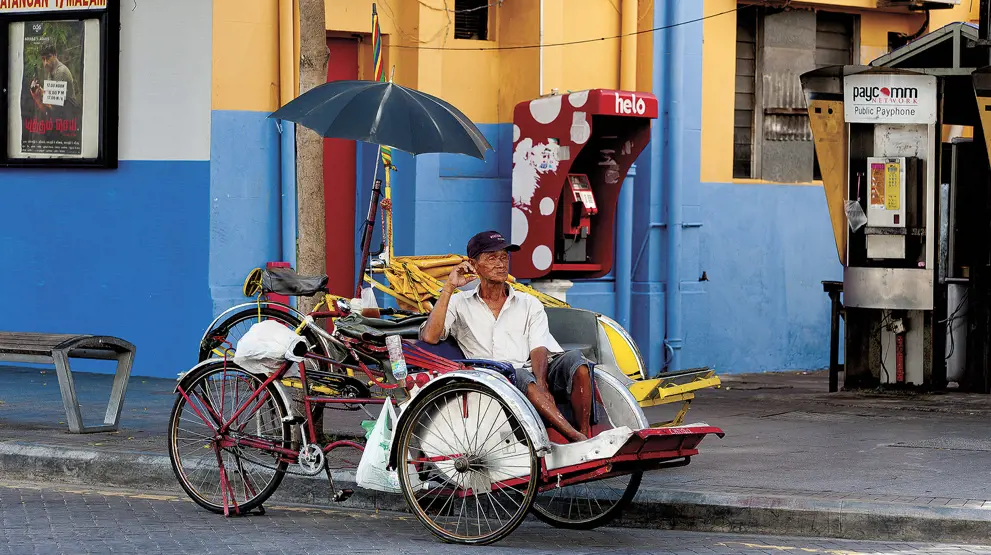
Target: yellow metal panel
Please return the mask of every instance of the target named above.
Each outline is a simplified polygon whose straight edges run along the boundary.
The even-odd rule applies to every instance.
[[[212,108],[216,110],[235,110],[272,111],[278,108],[279,58],[279,34],[278,3],[266,0],[215,0],[213,7],[213,63]]]
[[[640,379],[640,375],[639,362],[633,347],[629,343],[621,334],[610,326],[600,323],[599,324],[605,331],[618,366],[621,371],[626,375],[634,379]]]
[[[815,147],[818,157],[823,180],[828,209],[833,227],[834,237],[840,262],[845,265],[845,257],[847,234],[847,225],[844,206],[847,169],[847,132],[843,117],[843,102],[838,100],[817,100],[810,100],[808,109]]]
[[[991,158],[991,96],[977,96],[977,103],[983,129],[985,143],[985,147],[988,153],[990,160]]]
[[[660,378],[635,382],[628,387],[631,393],[641,406],[650,406],[686,400],[695,391],[720,385],[721,381],[717,376],[711,375],[710,377],[698,379],[687,383],[677,384],[667,384],[667,378]]]

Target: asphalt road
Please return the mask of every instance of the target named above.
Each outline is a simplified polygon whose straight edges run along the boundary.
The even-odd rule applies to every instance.
[[[79,554],[86,553],[286,553],[329,553],[450,554],[567,553],[571,555],[601,553],[703,554],[902,555],[991,553],[991,547],[858,542],[816,538],[789,538],[607,528],[586,532],[569,532],[528,521],[508,538],[492,546],[468,548],[437,542],[412,516],[398,513],[351,511],[294,506],[269,506],[267,514],[227,519],[202,510],[187,499],[165,494],[46,484],[29,484],[0,481],[0,553],[20,554],[51,553]]]

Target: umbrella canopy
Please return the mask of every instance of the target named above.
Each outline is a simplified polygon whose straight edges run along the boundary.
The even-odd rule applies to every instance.
[[[268,117],[296,122],[313,130],[324,137],[356,140],[400,149],[414,155],[426,153],[460,153],[484,160],[484,152],[492,148],[477,127],[459,110],[441,99],[394,83],[359,80],[340,80],[320,85],[293,100]]]

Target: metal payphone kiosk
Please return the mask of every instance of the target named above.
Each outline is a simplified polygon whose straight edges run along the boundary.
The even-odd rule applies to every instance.
[[[843,294],[846,311],[846,385],[877,382],[922,385],[931,373],[935,270],[938,242],[936,206],[938,202],[937,170],[937,77],[899,69],[846,66],[818,70],[802,75],[812,129],[834,228],[840,261],[844,264]]]
[[[953,22],[863,66],[831,66],[808,72],[801,77],[839,258],[844,267],[842,284],[823,283],[835,300],[838,285],[843,296],[841,312],[845,322],[844,386],[851,387],[893,384],[939,389],[955,382],[963,390],[991,392],[991,151],[991,41],[982,40],[975,25]],[[838,335],[835,331],[831,355],[831,391],[840,367],[837,357]]]
[[[598,89],[561,94],[554,94],[518,104],[514,112],[512,190],[512,242],[520,246],[521,250],[512,254],[511,271],[515,277],[541,280],[601,277],[609,272],[613,262],[616,211],[620,189],[631,166],[649,142],[650,120],[657,117],[658,105],[656,97],[648,93]]]

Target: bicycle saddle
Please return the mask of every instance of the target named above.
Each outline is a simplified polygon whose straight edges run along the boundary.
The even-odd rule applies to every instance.
[[[287,268],[270,268],[263,271],[261,278],[261,287],[264,292],[270,292],[283,295],[308,297],[327,290],[328,275],[310,276],[299,276],[294,270]]]
[[[354,313],[339,319],[335,323],[335,328],[346,336],[364,341],[384,343],[386,335],[399,335],[405,339],[418,339],[420,325],[427,319],[428,315],[410,317],[399,320],[390,320],[364,317],[358,314]]]

